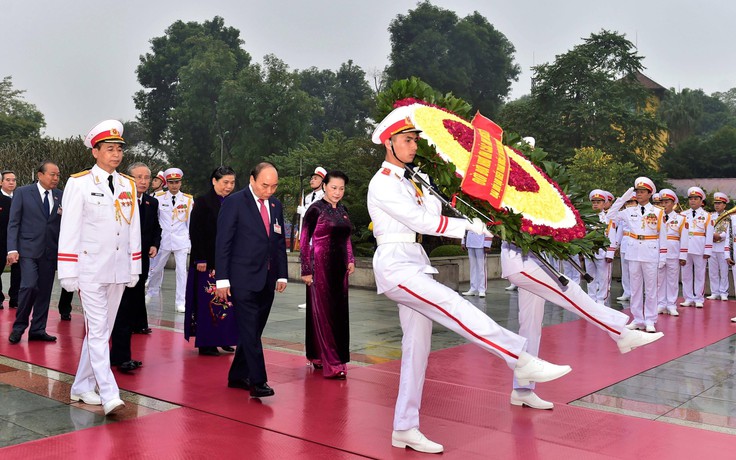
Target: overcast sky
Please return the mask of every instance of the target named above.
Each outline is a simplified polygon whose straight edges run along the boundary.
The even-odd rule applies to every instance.
[[[11,74],[15,88],[26,90],[25,99],[38,107],[48,122],[45,134],[56,138],[85,134],[97,122],[107,118],[133,120],[137,114],[131,97],[140,87],[134,74],[141,55],[151,50],[149,39],[163,35],[166,28],[176,20],[201,22],[217,15],[224,17],[226,25],[239,29],[246,49],[257,63],[265,54],[275,54],[293,69],[318,68],[335,70],[350,58],[368,73],[385,68],[390,50],[388,27],[391,20],[416,6],[417,0],[260,0],[133,0],[112,2],[101,0],[0,0],[0,78]],[[736,2],[717,0],[686,1],[620,0],[616,1],[566,0],[557,1],[433,0],[433,4],[455,11],[461,18],[477,10],[511,41],[516,49],[515,60],[523,71],[512,88],[512,100],[530,92],[531,65],[549,62],[603,28],[623,33],[637,45],[649,77],[667,88],[701,88],[708,94],[736,87],[736,50],[733,37]]]

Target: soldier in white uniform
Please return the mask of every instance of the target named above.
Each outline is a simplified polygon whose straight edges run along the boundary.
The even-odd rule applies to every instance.
[[[175,255],[176,287],[175,308],[177,312],[185,312],[185,298],[187,274],[187,256],[191,247],[189,232],[190,217],[193,205],[193,197],[180,191],[183,172],[178,168],[170,168],[165,171],[168,192],[159,191],[154,196],[159,202],[159,223],[162,229],[160,252],[151,262],[150,277],[147,294],[147,300],[159,296],[163,277],[163,271],[171,253]]]
[[[310,179],[310,189],[307,193],[302,195],[301,201],[296,211],[299,216],[299,233],[301,233],[303,218],[310,205],[320,200],[324,197],[324,191],[322,186],[324,178],[327,172],[323,167],[318,166],[314,171]],[[305,309],[307,305],[305,302],[297,305],[299,309]]]
[[[629,244],[626,250],[625,257],[629,264],[630,286],[631,292],[630,309],[634,318],[627,327],[644,329],[648,332],[656,332],[655,326],[657,319],[657,273],[665,264],[667,252],[666,237],[666,225],[664,225],[664,211],[648,202],[656,189],[650,178],[640,177],[635,180],[634,190],[637,198],[637,206],[627,208],[623,211],[618,211],[612,207],[608,214],[609,218],[617,220],[629,228]],[[619,199],[622,201],[631,194],[631,188]]]
[[[728,243],[725,247],[724,250],[726,254],[728,264],[731,268],[733,274],[734,282],[735,287],[736,285],[736,236],[733,230],[736,225],[736,213],[731,213],[727,218],[729,221],[729,230]],[[736,322],[736,317],[731,318],[731,322]]]
[[[123,157],[123,124],[116,120],[107,120],[94,127],[83,141],[96,159],[96,165],[89,170],[72,175],[66,184],[62,204],[64,210],[59,238],[58,275],[62,287],[70,292],[79,291],[85,318],[86,331],[77,372],[71,390],[71,400],[102,406],[107,416],[119,411],[124,405],[116,382],[110,367],[108,344],[124,288],[136,285],[141,271],[141,240],[135,183],[132,178],[118,173],[116,169]]]
[[[685,264],[687,256],[687,231],[685,231],[685,218],[673,209],[679,200],[675,192],[670,189],[663,189],[659,192],[664,211],[664,221],[666,229],[666,236],[667,254],[665,264],[659,271],[657,280],[658,284],[658,313],[664,313],[674,316],[679,316],[676,305],[679,289],[680,266]]]
[[[487,288],[487,277],[486,254],[490,249],[492,241],[492,237],[488,235],[475,233],[471,231],[467,231],[460,245],[468,252],[469,262],[470,287],[468,291],[461,293],[465,296],[474,296],[485,297]]]
[[[606,261],[606,249],[601,248],[592,259],[586,260],[586,271],[593,277],[593,281],[588,283],[588,292],[589,296],[599,303],[605,305],[608,299],[610,290],[611,272],[611,264]],[[605,235],[610,240],[615,237],[614,224],[606,219],[605,203],[609,200],[609,193],[600,189],[595,189],[588,194],[594,211],[598,212],[599,220],[605,227]]]
[[[152,189],[151,193],[152,195],[160,191],[165,191],[166,183],[165,175],[163,171],[159,171],[156,176],[152,178],[151,183],[151,189]]]
[[[426,366],[431,347],[432,322],[436,321],[504,360],[522,384],[547,381],[561,377],[571,370],[569,366],[557,366],[535,358],[525,351],[527,340],[503,328],[452,289],[434,280],[430,275],[436,273],[421,245],[416,242],[417,233],[459,238],[469,229],[477,233],[490,234],[480,219],[468,220],[441,216],[441,203],[426,190],[404,176],[404,165],[413,161],[417,150],[418,130],[410,123],[408,107],[394,109],[379,125],[372,136],[373,143],[384,145],[386,153],[384,162],[369,184],[367,204],[374,226],[373,230],[378,244],[373,261],[377,290],[398,303],[399,315],[403,333],[400,383],[393,424],[392,445],[399,448],[410,447],[415,450],[432,453],[442,452],[443,446],[427,439],[419,430],[419,413]]]
[[[690,208],[682,213],[686,220],[686,228],[688,233],[687,254],[686,264],[681,268],[682,288],[684,301],[680,305],[686,307],[694,306],[701,309],[704,305],[704,292],[706,264],[712,253],[714,228],[710,213],[706,212],[703,208],[705,197],[704,191],[698,187],[689,187],[688,192],[688,201]]]
[[[527,353],[537,356],[541,339],[545,300],[560,306],[573,313],[605,332],[616,342],[621,353],[627,353],[633,349],[653,342],[663,337],[662,333],[650,334],[625,328],[629,317],[622,312],[606,307],[585,293],[577,283],[571,281],[565,287],[544,268],[533,254],[524,255],[520,249],[511,243],[503,242],[501,252],[502,276],[518,286],[519,310],[519,334],[528,339]],[[553,409],[553,403],[543,400],[534,393],[535,383],[524,385],[514,379],[510,401],[512,405],[522,405],[538,409]]]
[[[616,229],[615,243],[612,239],[612,244],[607,253],[606,258],[612,263],[615,251],[619,249],[621,269],[621,280],[623,291],[622,295],[616,298],[623,303],[631,299],[630,283],[629,262],[625,255],[630,243],[628,223],[625,221],[615,223]],[[636,196],[633,191],[625,203],[625,208],[637,206]],[[608,215],[612,215],[609,211]]]
[[[727,252],[725,248],[728,242],[730,230],[729,227],[730,223],[730,219],[723,219],[716,228],[715,223],[718,218],[725,210],[729,200],[728,196],[724,193],[720,192],[715,192],[713,198],[715,211],[711,215],[711,220],[714,224],[713,238],[712,255],[708,260],[708,269],[711,295],[706,298],[713,300],[728,300],[729,280],[729,267],[726,261],[727,257]]]

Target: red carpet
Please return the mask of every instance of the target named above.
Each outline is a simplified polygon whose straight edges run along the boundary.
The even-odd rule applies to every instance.
[[[225,388],[229,357],[199,357],[181,334],[157,329],[151,336],[134,336],[134,357],[145,362],[138,375],[118,375],[118,383],[125,389],[185,406],[180,409],[40,440],[1,450],[0,455],[11,454],[20,458],[127,458],[321,458],[341,458],[350,454],[375,458],[420,457],[415,453],[390,447],[391,422],[398,383],[398,362],[350,369],[348,381],[328,381],[310,370],[301,356],[267,350],[269,380],[278,394],[261,402],[249,399],[246,391]],[[680,318],[662,317],[657,326],[667,334],[662,341],[622,356],[606,334],[579,320],[545,328],[541,356],[553,362],[571,364],[574,372],[560,380],[537,386],[542,397],[558,402],[554,412],[511,407],[508,403],[511,373],[500,360],[469,344],[432,353],[422,407],[422,431],[446,446],[443,458],[595,459],[612,458],[730,458],[733,436],[580,408],[564,404],[736,333],[736,329],[727,319],[736,315],[736,302],[713,302],[707,309],[682,309]],[[83,332],[79,316],[70,323],[49,322],[48,332],[60,336],[58,345],[22,341],[18,346],[8,344],[12,312],[0,310],[0,354],[74,374]]]

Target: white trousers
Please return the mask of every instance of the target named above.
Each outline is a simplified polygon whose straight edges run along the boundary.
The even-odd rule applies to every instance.
[[[676,310],[676,304],[679,288],[679,280],[680,268],[679,259],[668,258],[663,268],[658,270],[657,284],[658,300],[658,309],[665,309],[671,312]]]
[[[485,293],[487,289],[487,281],[486,256],[484,248],[467,248],[469,258],[470,280],[470,290],[473,291]]]
[[[623,313],[600,304],[590,297],[577,283],[571,282],[566,286],[562,286],[543,268],[539,266],[532,269],[509,275],[508,280],[519,287],[519,321],[520,325],[519,334],[527,339],[527,352],[537,357],[541,337],[545,300],[555,304],[577,315],[591,324],[609,334],[612,339],[618,340],[630,317]],[[534,388],[534,385],[522,386],[514,379],[514,388]]]
[[[627,297],[631,297],[630,282],[629,265],[629,261],[625,259],[625,254],[621,252],[620,256],[621,270],[621,280],[623,292],[623,296]]]
[[[407,430],[419,426],[419,412],[427,362],[431,347],[432,322],[434,321],[459,334],[473,343],[503,359],[512,370],[515,366],[519,354],[527,349],[526,339],[500,326],[474,305],[446,286],[436,281],[427,274],[419,274],[384,293],[388,298],[397,302],[403,335],[400,383],[396,405],[393,426],[393,430]]]
[[[99,393],[103,404],[109,401],[120,397],[118,387],[111,369],[110,362],[109,340],[116,317],[122,295],[126,284],[81,283],[79,292],[84,314],[86,333],[74,382],[71,388],[71,393],[76,395],[95,390],[95,386],[99,387]]]
[[[154,297],[159,295],[163,279],[163,274],[165,266],[169,258],[169,255],[173,253],[175,258],[176,288],[175,305],[179,305],[184,306],[185,302],[186,285],[187,277],[187,256],[189,249],[184,248],[175,250],[165,249],[161,249],[151,263],[147,294],[149,296]]]
[[[723,295],[728,295],[729,287],[729,267],[726,261],[726,255],[723,251],[714,251],[708,261],[707,266],[708,268],[711,294],[720,296]]]
[[[704,302],[704,291],[706,264],[707,260],[702,255],[696,254],[687,254],[686,265],[682,267],[681,273],[683,298],[687,302]]]
[[[598,303],[605,304],[608,300],[610,292],[610,287],[612,272],[612,263],[608,263],[605,258],[601,259],[586,259],[586,271],[593,277],[593,281],[589,282],[587,287],[588,295]]]
[[[631,291],[630,307],[633,317],[633,322],[639,325],[650,326],[654,326],[657,320],[657,304],[658,298],[657,289],[658,261],[646,262],[629,260],[630,287]]]

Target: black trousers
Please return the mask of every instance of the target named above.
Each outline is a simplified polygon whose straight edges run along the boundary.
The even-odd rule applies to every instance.
[[[30,324],[29,334],[45,334],[50,300],[56,269],[56,260],[49,260],[43,257],[37,259],[25,257],[20,257],[19,262],[22,274],[18,297],[18,308],[16,312],[16,319],[13,326],[13,331],[23,333]]]
[[[60,296],[58,303],[58,310],[61,315],[70,314],[72,310],[72,306],[71,304],[73,297],[74,293],[66,290],[62,288]]]
[[[10,286],[8,290],[9,307],[18,307],[18,298],[21,274],[20,263],[15,263],[10,266]],[[0,303],[4,302],[5,298],[3,291],[2,280],[0,276]]]
[[[266,283],[266,287],[261,291],[257,292],[231,288],[232,298],[239,336],[238,344],[228,376],[228,380],[240,380],[249,379],[251,384],[257,385],[267,382],[267,377],[261,337],[269,316],[274,296],[274,286],[270,283]]]
[[[131,354],[131,339],[133,327],[134,313],[138,305],[142,304],[145,310],[145,285],[146,277],[140,276],[136,285],[132,288],[126,287],[123,293],[111,335],[111,340],[110,359],[111,365],[119,365],[132,359]]]

